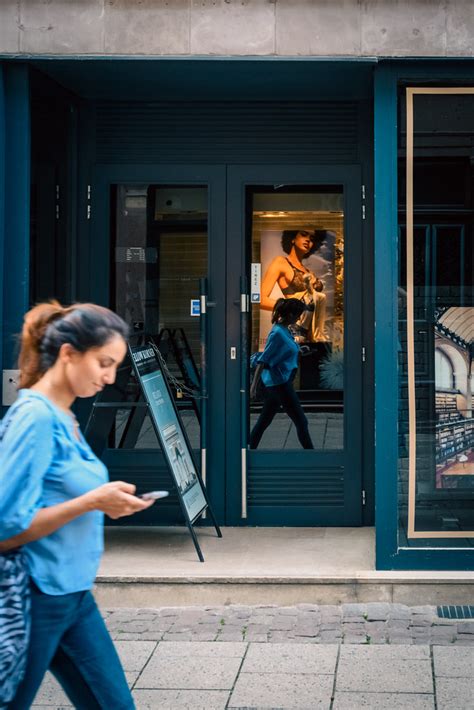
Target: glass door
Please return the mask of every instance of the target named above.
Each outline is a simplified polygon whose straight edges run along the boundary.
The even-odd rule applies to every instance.
[[[224,355],[221,334],[224,330],[225,298],[221,265],[225,259],[224,220],[225,177],[223,168],[196,166],[189,168],[174,166],[104,166],[97,169],[92,195],[91,211],[93,216],[90,267],[90,288],[93,300],[111,306],[130,325],[132,345],[151,341],[158,347],[170,380],[182,422],[197,462],[201,463],[215,513],[222,520],[224,505],[224,450],[219,432],[208,423],[223,420],[224,381],[219,379],[211,383],[206,408],[202,407],[201,392],[202,338],[200,312],[200,281],[206,279],[209,291],[209,311],[205,361],[209,372],[222,372]],[[130,480],[143,490],[170,488],[169,474],[136,380],[125,366],[118,374],[115,390],[109,396],[123,405],[98,409],[96,429],[103,437],[104,457],[112,479]],[[160,506],[154,506],[144,522],[155,524],[181,521],[177,498],[171,494]],[[204,410],[207,425],[204,430],[213,438],[204,442],[206,457],[201,457],[203,417]],[[209,470],[221,472],[219,476],[205,476]],[[99,205],[108,205],[108,210],[99,210]]]
[[[228,468],[233,495],[228,496],[229,515],[255,524],[296,525],[360,525],[362,506],[361,473],[361,338],[360,187],[357,168],[327,169],[318,181],[321,170],[283,168],[279,170],[234,168],[229,173],[229,260],[241,264],[240,279],[229,282],[229,301],[241,307],[229,312],[228,407],[234,423],[228,442]],[[264,365],[255,397],[248,395],[256,361]],[[235,436],[235,421],[240,421],[239,437]],[[240,452],[236,451],[235,440],[240,442]],[[241,396],[234,397],[238,385]]]

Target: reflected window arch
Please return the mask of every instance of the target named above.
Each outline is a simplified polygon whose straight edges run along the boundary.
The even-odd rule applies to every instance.
[[[435,352],[435,385],[436,389],[455,389],[455,377],[453,365],[449,357],[443,351],[436,347]]]

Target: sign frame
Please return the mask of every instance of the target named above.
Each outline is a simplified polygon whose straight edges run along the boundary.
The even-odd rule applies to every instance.
[[[200,561],[205,562],[194,530],[193,525],[204,513],[208,511],[219,538],[223,536],[214,516],[204,484],[195,460],[191,446],[182,422],[165,372],[152,344],[128,346],[131,363],[147,407],[151,422],[170,472],[187,526],[191,535]],[[171,455],[171,451],[176,452],[173,459]]]

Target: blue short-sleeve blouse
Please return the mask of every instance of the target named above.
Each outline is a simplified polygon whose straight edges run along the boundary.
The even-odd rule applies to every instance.
[[[39,509],[61,503],[81,495],[108,481],[107,468],[94,454],[81,434],[79,441],[75,435],[73,419],[44,396],[36,391],[21,389],[18,398],[8,411],[0,426],[0,539],[7,539],[27,530]],[[32,579],[43,592],[54,595],[83,591],[92,588],[103,549],[103,514],[98,511],[91,511],[76,518],[49,535],[24,546]]]

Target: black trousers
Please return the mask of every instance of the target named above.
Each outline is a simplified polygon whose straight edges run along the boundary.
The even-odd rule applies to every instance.
[[[280,385],[264,388],[263,409],[250,435],[250,449],[256,449],[265,431],[269,427],[280,407],[287,413],[295,425],[299,441],[304,449],[314,449],[308,428],[308,421],[300,402],[293,387],[292,380]]]

